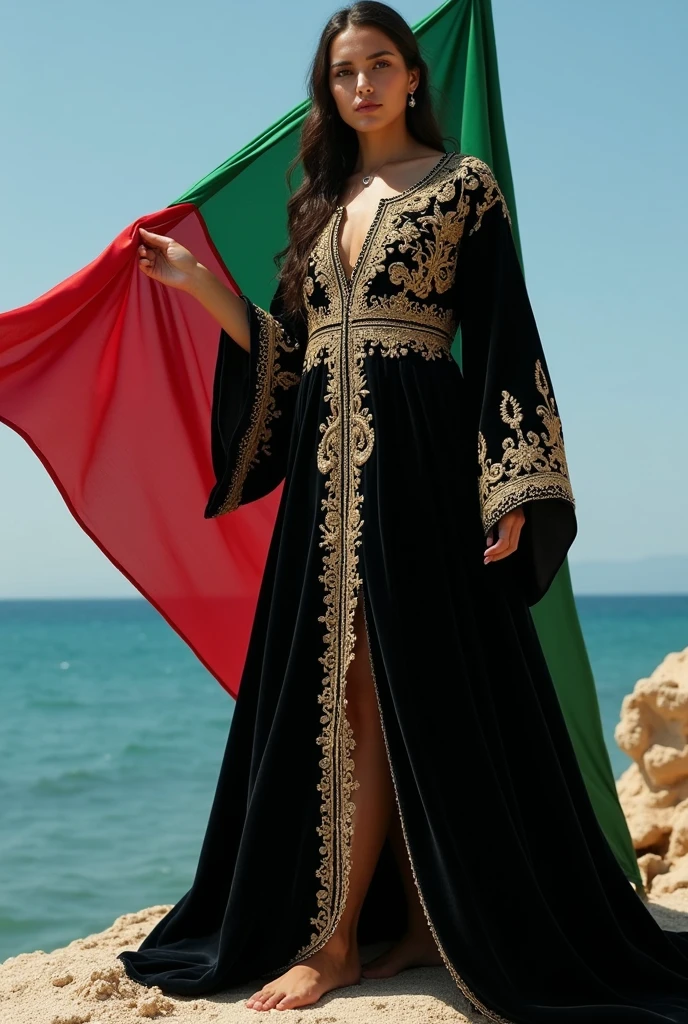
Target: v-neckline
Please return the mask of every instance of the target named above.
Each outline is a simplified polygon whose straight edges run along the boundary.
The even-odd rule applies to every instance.
[[[432,168],[415,183],[408,188],[397,194],[379,199],[375,214],[367,231],[360,250],[352,266],[351,275],[347,276],[341,256],[340,241],[340,229],[345,209],[344,204],[336,207],[334,216],[333,239],[333,250],[340,274],[348,290],[350,290],[354,277],[363,257],[372,234],[379,220],[382,211],[387,204],[405,198],[422,186],[439,171],[454,153],[454,151],[448,151],[440,158]]]

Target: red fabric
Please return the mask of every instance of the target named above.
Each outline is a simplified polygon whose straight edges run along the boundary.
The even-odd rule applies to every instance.
[[[265,498],[215,519],[202,518],[214,479],[210,453],[210,417],[213,377],[220,327],[194,298],[151,281],[138,267],[139,225],[174,237],[238,292],[237,287],[215,249],[198,210],[191,204],[178,204],[133,222],[92,263],[25,307],[0,314],[0,420],[20,434],[43,462],[76,520],[113,563],[161,613],[232,697],[237,694],[270,536],[274,526],[281,486]]]

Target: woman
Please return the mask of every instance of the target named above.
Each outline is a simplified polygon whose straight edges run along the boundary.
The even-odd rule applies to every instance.
[[[410,28],[385,4],[358,3],[335,14],[324,29],[312,68],[312,107],[302,134],[303,183],[289,200],[289,244],[269,311],[234,293],[173,239],[141,230],[140,269],[156,281],[192,293],[222,325],[213,396],[212,451],[216,479],[205,517],[229,513],[284,484],[237,703],[194,885],[135,950],[119,954],[131,978],[184,996],[210,994],[259,976],[265,983],[245,1005],[258,1011],[312,1005],[327,991],[418,965],[444,963],[469,1001],[495,1021],[688,1021],[688,936],[663,933],[628,883],[596,823],[529,610],[546,593],[577,532],[573,498],[553,390],[515,249],[506,202],[489,165],[470,155],[445,150],[431,108],[427,71]],[[390,941],[387,951],[361,969],[359,943]],[[462,332],[462,371],[450,352],[457,326]]]

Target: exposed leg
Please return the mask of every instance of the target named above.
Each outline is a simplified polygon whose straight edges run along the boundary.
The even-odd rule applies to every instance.
[[[368,978],[379,978],[390,977],[409,967],[441,965],[443,961],[428,925],[415,883],[403,834],[396,801],[390,827],[389,838],[402,878],[408,911],[406,931],[399,941],[389,949],[364,965],[362,971],[362,976]]]
[[[254,1010],[291,1009],[314,1003],[328,990],[359,982],[361,970],[356,934],[360,912],[391,822],[394,794],[372,676],[362,605],[359,598],[354,617],[355,646],[354,657],[347,672],[346,693],[346,713],[352,729],[355,742],[353,753],[355,779],[358,784],[353,795],[355,805],[348,893],[345,909],[334,933],[321,949],[265,986],[244,1004]]]

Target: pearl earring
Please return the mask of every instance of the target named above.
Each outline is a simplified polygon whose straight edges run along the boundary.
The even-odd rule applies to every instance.
[[[416,102],[412,91],[409,95],[408,105],[411,107],[415,107]]]

